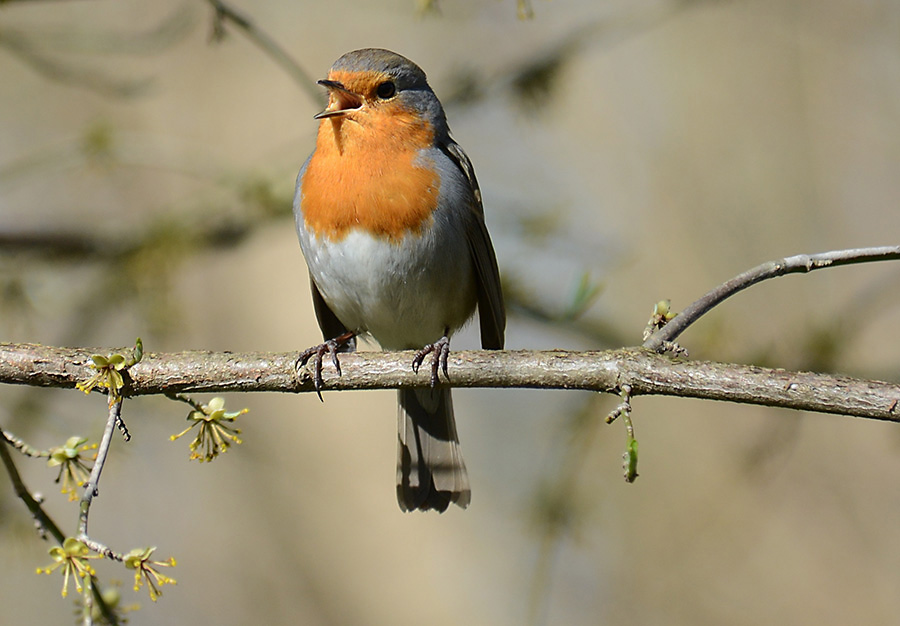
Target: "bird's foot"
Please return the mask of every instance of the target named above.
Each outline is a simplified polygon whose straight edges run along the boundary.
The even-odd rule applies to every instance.
[[[342,375],[338,355],[339,349],[348,343],[355,335],[349,331],[337,337],[327,340],[321,344],[309,348],[300,353],[295,366],[298,376],[301,376],[301,370],[312,357],[313,361],[313,381],[315,390],[320,400],[323,401],[321,391],[324,385],[322,376],[323,362],[325,356],[329,354],[338,376]]]
[[[439,371],[443,372],[445,378],[449,381],[448,365],[448,361],[450,350],[449,346],[450,342],[446,332],[444,336],[436,342],[429,344],[425,346],[415,354],[412,365],[414,372],[418,373],[418,371],[426,356],[431,355],[431,387],[436,386],[439,381]]]

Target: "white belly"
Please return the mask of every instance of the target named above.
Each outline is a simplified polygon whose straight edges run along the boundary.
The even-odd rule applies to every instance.
[[[462,326],[474,312],[476,298],[471,255],[463,228],[439,218],[421,235],[407,235],[399,243],[358,231],[352,231],[338,242],[320,239],[301,227],[299,240],[313,278],[327,304],[346,327],[359,333],[368,333],[385,349],[415,349],[439,339],[448,329],[452,332]]]

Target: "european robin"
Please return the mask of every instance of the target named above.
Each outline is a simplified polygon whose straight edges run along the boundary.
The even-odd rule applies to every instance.
[[[440,369],[446,378],[450,336],[471,318],[478,306],[482,348],[502,350],[506,320],[497,263],[484,219],[481,195],[471,162],[461,147],[451,138],[442,105],[427,82],[425,72],[405,57],[384,49],[360,49],[341,56],[321,83],[329,92],[328,106],[314,118],[320,120],[315,148],[299,172],[293,206],[299,241],[310,272],[313,305],[326,342],[301,353],[300,364],[315,356],[317,391],[321,386],[322,358],[329,354],[340,372],[336,352],[356,349],[356,336],[370,336],[385,350],[418,349],[412,365],[417,371],[426,356],[431,355],[431,387],[399,389],[397,494],[401,510],[446,510],[451,501],[464,509],[470,502],[470,483],[460,451],[449,388],[436,386]]]

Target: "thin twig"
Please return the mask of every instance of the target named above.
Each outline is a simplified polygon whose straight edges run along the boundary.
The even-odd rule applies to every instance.
[[[38,458],[50,456],[48,452],[39,450],[30,445],[22,439],[10,432],[2,429],[0,429],[0,435],[14,448],[24,455],[33,458]]]
[[[40,502],[33,496],[24,483],[10,454],[8,445],[14,444],[7,438],[4,433],[0,440],[0,456],[18,498],[22,500],[31,514],[41,534],[48,533],[60,544],[65,540],[65,536],[56,524],[43,509]]]
[[[105,545],[91,538],[88,534],[88,524],[90,508],[94,497],[99,494],[99,480],[107,459],[112,438],[116,429],[122,430],[127,435],[121,416],[123,400],[120,398],[109,405],[109,417],[98,449],[97,456],[90,476],[84,487],[84,492],[81,499],[80,505],[78,537],[89,549],[107,558],[121,562],[125,559],[124,555],[114,551]]]
[[[203,408],[202,404],[194,400],[188,396],[184,394],[180,393],[166,393],[165,395],[170,399],[174,401],[179,401],[187,404],[192,407],[196,411],[203,412]]]
[[[84,487],[84,492],[81,499],[80,505],[79,526],[78,530],[79,534],[78,538],[94,549],[88,542],[92,541],[88,538],[88,521],[90,509],[93,498],[99,494],[99,480],[108,456],[111,441],[113,434],[121,420],[121,412],[123,400],[120,398],[109,405],[109,417],[97,452],[97,456],[89,478]],[[96,550],[108,557],[107,553],[112,551]]]
[[[642,346],[653,351],[663,351],[665,346],[670,344],[685,330],[707,312],[727,298],[753,285],[765,280],[793,273],[807,273],[817,269],[860,263],[900,259],[900,246],[886,246],[866,248],[842,250],[809,255],[797,255],[762,264],[737,276],[715,288],[680,312],[672,321],[649,337]]]

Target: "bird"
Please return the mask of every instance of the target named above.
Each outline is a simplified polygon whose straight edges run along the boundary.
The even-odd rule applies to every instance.
[[[438,383],[441,372],[448,381],[449,338],[473,317],[477,307],[483,349],[503,349],[506,317],[497,260],[485,222],[481,193],[470,158],[451,137],[445,113],[423,70],[408,58],[386,49],[368,48],[347,52],[336,61],[321,84],[328,92],[328,107],[313,117],[319,121],[315,147],[298,174],[293,207],[299,241],[309,272],[313,306],[325,342],[300,353],[297,371],[313,358],[315,390],[321,392],[323,358],[329,356],[340,375],[339,352],[355,351],[357,337],[373,339],[384,350],[417,350],[411,366],[417,372],[427,356],[431,357],[431,387],[399,388],[397,496],[401,511],[445,511],[452,502],[465,510],[471,499],[470,485],[457,434],[450,389]]]

